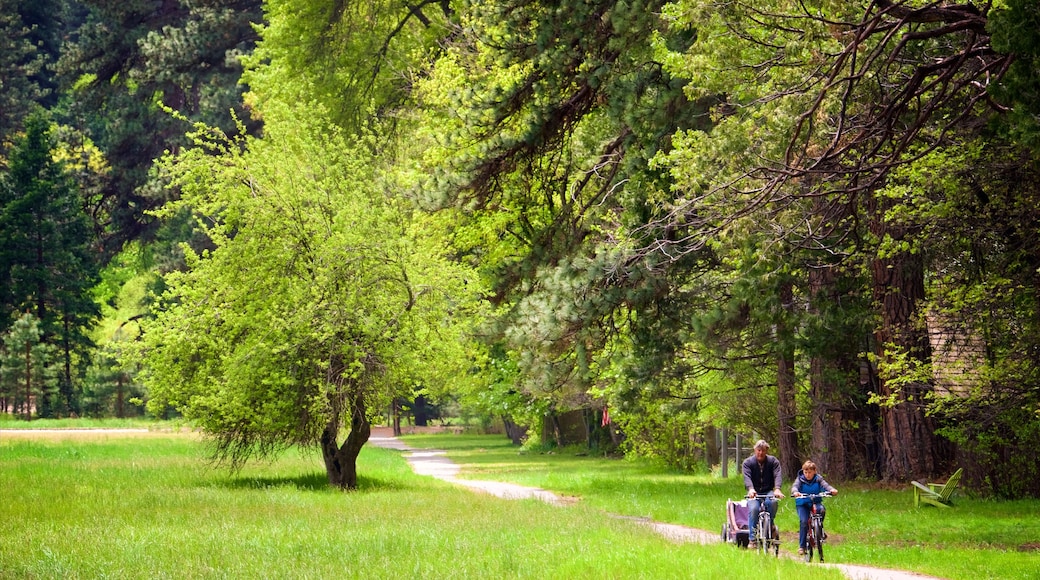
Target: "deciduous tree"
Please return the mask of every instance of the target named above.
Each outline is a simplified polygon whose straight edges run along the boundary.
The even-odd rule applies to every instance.
[[[1015,56],[994,50],[986,27],[990,8],[934,2],[878,1],[861,5],[825,2],[780,2],[767,3],[680,2],[674,5],[674,17],[698,30],[698,38],[689,51],[666,58],[674,75],[689,77],[692,96],[717,95],[725,97],[714,111],[716,122],[710,133],[689,134],[678,145],[671,161],[687,200],[676,205],[668,221],[687,224],[701,233],[691,239],[700,244],[746,226],[748,218],[774,230],[774,240],[818,255],[807,263],[835,264],[834,256],[857,261],[871,273],[872,294],[878,312],[873,348],[884,364],[890,356],[907,356],[925,366],[930,362],[930,347],[924,323],[925,271],[918,229],[925,224],[893,218],[912,204],[917,192],[887,190],[893,171],[948,143],[957,133],[974,131],[994,115],[986,88],[997,85]],[[927,476],[943,469],[950,455],[938,439],[925,402],[933,387],[932,380],[897,381],[883,374],[878,382],[882,430],[882,475],[891,479]]]
[[[650,38],[660,33],[680,47],[690,42],[690,33],[670,29],[660,17],[661,2],[547,2],[523,0],[467,5],[460,18],[463,25],[420,92],[421,104],[438,133],[425,158],[433,178],[423,185],[429,206],[456,206],[469,212],[455,239],[466,254],[480,261],[493,286],[500,317],[487,336],[517,365],[516,383],[505,388],[537,398],[550,408],[601,407],[622,369],[611,360],[628,348],[629,341],[647,339],[639,351],[649,356],[677,356],[672,337],[653,336],[649,329],[675,330],[678,318],[656,319],[653,311],[679,315],[675,306],[683,301],[681,284],[703,268],[700,256],[689,255],[671,274],[656,270],[659,259],[629,259],[627,236],[669,235],[660,231],[632,233],[658,213],[659,200],[669,196],[669,176],[648,164],[656,152],[668,149],[674,131],[706,123],[704,104],[686,99],[681,81],[666,73],[652,52]],[[663,398],[673,386],[688,395],[681,377],[659,380]],[[616,420],[644,411],[618,399]],[[692,407],[697,397],[686,397]]]
[[[167,276],[170,287],[156,321],[146,327],[145,339],[152,412],[171,404],[197,423],[215,444],[216,457],[234,464],[296,444],[317,446],[322,451],[330,484],[343,488],[357,487],[356,457],[370,435],[370,417],[397,395],[411,394],[415,384],[449,383],[468,366],[466,328],[480,285],[464,269],[448,261],[439,240],[428,236],[437,226],[409,213],[406,203],[396,198],[363,139],[357,141],[322,119],[318,105],[309,108],[268,105],[264,139],[229,139],[208,133],[207,147],[191,150],[170,166],[185,197],[169,208],[188,207],[202,220],[215,245],[214,251],[189,255],[190,270]]]

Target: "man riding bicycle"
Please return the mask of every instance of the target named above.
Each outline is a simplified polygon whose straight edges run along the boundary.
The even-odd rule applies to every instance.
[[[768,454],[769,445],[765,440],[759,440],[754,446],[754,454],[746,459],[742,465],[745,487],[747,491],[749,515],[749,542],[755,542],[755,524],[758,520],[760,509],[764,506],[774,522],[776,518],[777,506],[777,500],[785,498],[781,491],[782,478],[780,461],[775,457]]]

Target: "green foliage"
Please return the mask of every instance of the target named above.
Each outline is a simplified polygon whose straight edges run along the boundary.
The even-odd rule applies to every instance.
[[[43,341],[60,349],[64,368],[61,383],[61,399],[52,401],[50,412],[76,412],[77,406],[74,382],[78,379],[79,363],[86,357],[91,343],[87,329],[98,316],[98,308],[89,291],[97,279],[99,257],[82,203],[61,163],[55,160],[51,125],[45,114],[34,114],[26,122],[26,135],[17,142],[11,154],[9,174],[0,176],[0,311],[9,314],[13,312],[32,312],[40,322]],[[8,328],[9,320],[0,320],[0,332]]]
[[[776,436],[778,358],[794,357],[803,444],[829,412],[855,422],[883,408],[865,402],[869,390],[895,411],[922,385],[934,419],[1000,495],[1028,492],[1030,486],[998,477],[1002,459],[1027,451],[1035,437],[1026,419],[1037,409],[1037,180],[1037,7],[1027,0],[977,4],[883,2],[883,10],[833,0],[744,2],[700,0],[447,2],[177,1],[0,2],[0,148],[12,152],[18,130],[29,128],[22,152],[0,160],[0,300],[7,311],[34,310],[49,344],[68,337],[62,410],[76,410],[79,388],[91,414],[118,407],[120,384],[139,397],[137,362],[155,360],[156,413],[176,402],[241,435],[242,450],[271,450],[314,435],[354,387],[378,405],[394,394],[419,394],[537,427],[552,412],[607,406],[634,450],[679,465],[695,464],[697,431],[707,422]],[[911,263],[928,293],[898,325],[918,342],[889,335],[894,304],[913,294],[879,279]],[[480,330],[481,349],[455,338],[485,285],[495,314]],[[151,337],[147,357],[123,351],[152,307],[172,344]],[[30,266],[27,232],[51,229],[61,259]],[[23,201],[49,188],[64,203],[33,231]],[[980,350],[956,361],[925,356],[926,330],[952,348]],[[65,125],[47,132],[25,114],[33,101],[53,106]],[[76,250],[87,241],[106,258],[126,250],[101,276]],[[198,134],[210,149],[185,153],[187,128],[199,119],[214,130]],[[59,102],[47,65],[59,54],[64,93]],[[181,159],[157,176],[152,161],[168,150]],[[167,205],[159,227],[149,211],[180,195],[188,187],[186,202]],[[88,210],[97,241],[90,236],[73,205]],[[173,287],[162,304],[152,303],[169,282]],[[102,346],[89,362],[89,337]],[[951,373],[971,378],[951,387]]]
[[[333,123],[349,131],[357,130],[373,117],[385,118],[392,123],[399,107],[408,98],[416,72],[437,50],[438,42],[452,33],[454,12],[451,2],[427,0],[410,4],[386,1],[366,2],[348,1],[331,3],[312,0],[275,0],[264,3],[266,23],[260,30],[262,39],[257,51],[246,60],[250,64],[245,80],[253,91],[248,98],[254,108],[263,109],[266,103],[313,101],[324,109]]]
[[[122,355],[122,346],[118,341],[109,344],[96,352],[84,378],[84,382],[81,405],[84,416],[96,418],[113,417],[121,419],[129,417],[142,416],[144,412],[143,403],[147,394],[142,385],[135,380],[134,373],[129,373],[119,360]]]
[[[989,24],[994,50],[1015,56],[1010,69],[1000,82],[992,86],[991,90],[995,96],[1012,109],[1005,122],[1012,137],[1035,150],[1040,150],[1040,78],[1040,9],[1035,2],[1028,0],[1004,0],[990,13]]]
[[[151,310],[162,291],[161,267],[155,257],[159,243],[147,245],[133,243],[128,245],[102,269],[99,283],[93,289],[94,299],[101,309],[101,316],[93,330],[93,337],[96,347],[90,364],[83,379],[82,414],[93,417],[123,417],[140,415],[145,411],[140,403],[148,397],[137,376],[140,366],[134,362],[123,360],[126,347],[140,338],[140,322],[151,315]]]
[[[690,410],[680,401],[662,401],[656,409],[646,405],[640,407],[640,411],[651,411],[644,413],[615,414],[618,427],[626,434],[621,448],[634,456],[649,458],[660,461],[668,466],[692,472],[705,471],[703,432],[706,425],[699,420],[696,408]]]
[[[418,98],[425,115],[424,135],[432,142],[422,158],[429,177],[422,182],[422,200],[431,207],[461,207],[466,213],[453,238],[462,255],[476,262],[494,290],[492,300],[500,307],[486,337],[495,356],[490,365],[496,373],[494,404],[509,406],[514,414],[542,422],[533,409],[558,412],[579,408],[597,408],[612,397],[626,349],[631,348],[633,323],[651,325],[658,319],[642,311],[679,312],[681,279],[701,266],[696,258],[680,261],[673,276],[667,271],[669,258],[655,256],[645,261],[634,251],[657,231],[646,223],[662,211],[659,201],[669,196],[667,175],[648,166],[650,157],[670,147],[671,136],[679,129],[703,125],[705,105],[687,100],[682,82],[665,73],[650,51],[653,34],[666,35],[677,47],[689,42],[689,31],[671,29],[660,17],[661,2],[572,2],[559,4],[522,0],[513,2],[469,4],[459,15],[464,25],[420,87]],[[647,358],[632,363],[650,369],[654,338],[645,332]],[[617,413],[643,414],[648,408],[619,407]],[[634,388],[651,388],[653,378],[645,374]],[[673,336],[655,338],[672,346]]]
[[[928,287],[929,307],[926,316],[933,344],[933,358],[927,366],[896,356],[889,360],[891,378],[903,382],[931,375],[940,388],[929,401],[946,437],[957,443],[969,463],[968,476],[988,483],[988,491],[1007,498],[1036,493],[1037,470],[1029,463],[1009,469],[1007,464],[1034,444],[1036,423],[1028,419],[1040,406],[1037,388],[1040,383],[1040,368],[1037,364],[1037,291],[1040,274],[1035,232],[1040,191],[1036,185],[1039,170],[1036,160],[1018,147],[993,140],[973,140],[927,154],[896,172],[888,194],[898,200],[888,211],[894,223],[914,224],[919,234],[910,243],[932,264]]]
[[[0,5],[0,77],[3,81],[0,85],[0,168],[5,165],[3,161],[15,135],[22,129],[26,118],[46,93],[37,76],[46,64],[46,55],[36,50],[31,24],[26,22],[21,10],[26,3],[19,0],[1,0]]]
[[[323,121],[316,111],[271,106],[263,139],[227,139],[210,128],[199,133],[200,147],[167,161],[167,169],[184,192],[183,200],[166,208],[167,216],[189,207],[211,238],[216,249],[199,254],[186,250],[190,270],[166,275],[169,286],[155,321],[145,326],[144,358],[153,414],[172,404],[217,441],[219,455],[235,464],[297,443],[318,444],[327,428],[350,423],[353,414],[381,408],[395,395],[410,395],[415,385],[450,383],[467,370],[466,332],[480,289],[465,269],[450,262],[422,216],[413,216],[386,188],[393,183],[380,177],[376,163],[345,134]]]
[[[252,26],[262,20],[260,0],[179,1],[166,3],[159,9],[150,1],[92,0],[82,3],[87,13],[68,34],[71,40],[65,47],[57,66],[67,95],[61,109],[69,122],[82,130],[103,152],[112,170],[105,177],[97,204],[99,227],[104,228],[106,248],[113,255],[127,241],[148,237],[155,229],[147,213],[163,204],[172,193],[154,180],[153,163],[167,151],[187,146],[185,134],[195,120],[232,132],[238,128],[228,112],[237,111],[244,118],[241,56],[251,50],[258,36]]]
[[[31,419],[33,408],[40,417],[50,415],[55,407],[58,384],[59,369],[56,365],[56,348],[42,341],[42,332],[39,321],[29,312],[19,316],[2,336],[3,345],[0,349],[0,396],[13,411],[19,412],[27,419]]]

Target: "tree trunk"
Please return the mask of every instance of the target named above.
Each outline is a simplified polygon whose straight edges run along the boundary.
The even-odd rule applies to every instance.
[[[396,438],[402,435],[401,424],[401,403],[399,398],[395,397],[392,400],[392,422],[393,434]]]
[[[512,442],[515,445],[522,445],[527,435],[528,428],[517,424],[508,416],[503,416],[503,422],[506,435]]]
[[[117,391],[116,414],[117,418],[125,418],[124,399],[124,372],[119,372],[117,376]]]
[[[797,411],[794,366],[794,345],[793,334],[790,324],[790,312],[793,307],[793,284],[791,280],[786,280],[780,285],[779,296],[784,311],[778,319],[776,329],[778,350],[777,355],[777,383],[779,428],[778,443],[782,471],[791,479],[796,475],[800,466],[800,456],[798,448],[798,439],[795,423]]]
[[[63,312],[63,335],[62,339],[63,359],[64,366],[63,371],[63,375],[60,387],[65,408],[64,412],[70,417],[76,411],[75,406],[75,397],[73,391],[72,368],[72,360],[71,353],[72,349],[71,338],[71,331],[69,317],[67,312]]]
[[[706,443],[705,448],[706,458],[706,462],[709,467],[720,464],[721,459],[720,457],[719,434],[718,429],[713,425],[707,425],[705,429],[704,435]],[[725,446],[725,441],[722,445]]]
[[[330,484],[341,489],[350,490],[357,489],[357,471],[356,460],[362,448],[371,435],[371,426],[367,416],[364,395],[359,389],[353,397],[351,428],[342,446],[338,445],[339,415],[335,414],[325,428],[321,437],[321,446]]]
[[[810,358],[811,425],[811,438],[808,459],[812,459],[821,473],[840,480],[853,477],[847,457],[847,452],[841,427],[842,415],[842,387],[838,377],[842,376],[836,357],[840,357],[845,353],[829,351],[825,352],[814,352]],[[810,311],[813,316],[821,316],[826,310],[825,306],[835,299],[836,276],[832,268],[828,266],[809,268]]]
[[[883,400],[891,399],[892,404],[882,403],[881,410],[882,478],[889,481],[901,481],[924,478],[935,475],[939,447],[933,422],[926,412],[926,396],[933,388],[927,382],[916,382],[896,388],[882,377],[879,383],[879,394]],[[875,300],[881,310],[881,326],[876,332],[878,354],[882,361],[886,356],[886,345],[891,344],[923,364],[930,360],[930,346],[926,332],[915,320],[924,297],[924,271],[921,256],[900,251],[890,257],[877,259],[871,264]]]
[[[812,402],[810,456],[806,459],[812,459],[821,473],[840,480],[852,477],[841,427],[842,417],[842,410],[839,399],[839,389],[834,380],[834,362],[815,354],[810,360],[810,382]]]
[[[26,373],[25,388],[26,386],[25,412],[27,421],[31,421],[31,407],[30,403],[32,394],[31,389],[31,377],[32,373],[31,356],[31,343],[27,341],[25,347]]]
[[[431,414],[431,410],[424,395],[419,395],[415,397],[412,408],[413,415],[415,426],[420,427],[428,426]]]

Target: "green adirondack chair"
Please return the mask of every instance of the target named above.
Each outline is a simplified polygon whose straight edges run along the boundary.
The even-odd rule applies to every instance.
[[[919,507],[922,503],[936,506],[937,507],[946,508],[952,505],[951,497],[958,485],[961,478],[963,469],[961,468],[956,471],[944,484],[932,483],[923,484],[914,480],[910,482],[913,487],[914,493],[914,503],[915,507]]]

